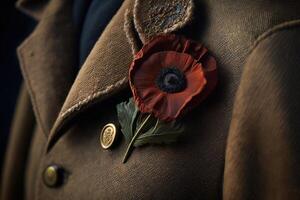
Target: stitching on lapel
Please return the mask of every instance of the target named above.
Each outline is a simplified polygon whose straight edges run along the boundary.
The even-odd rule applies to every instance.
[[[133,18],[132,14],[128,8],[125,12],[124,19],[124,29],[127,39],[128,42],[131,46],[132,54],[134,55],[140,50],[139,43],[141,43],[141,41],[138,41],[138,34],[135,30],[134,25]]]
[[[72,106],[61,114],[61,116],[63,119],[69,116],[70,114],[71,113],[76,110],[80,110],[83,106],[87,104],[93,100],[105,94],[107,94],[116,89],[118,89],[122,87],[127,81],[127,77],[124,77],[124,78],[116,82],[115,84],[107,86],[106,88],[97,92],[93,93],[85,98],[74,105]]]

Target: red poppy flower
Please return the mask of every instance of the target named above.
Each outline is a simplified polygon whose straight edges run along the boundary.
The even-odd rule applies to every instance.
[[[144,45],[140,51],[135,56],[129,71],[129,81],[134,99],[141,112],[146,113],[152,113],[161,120],[169,121],[177,118],[187,111],[187,110],[201,102],[215,87],[217,82],[216,61],[208,52],[204,46],[194,41],[189,40],[183,37],[171,34],[158,36],[153,39],[148,43]]]

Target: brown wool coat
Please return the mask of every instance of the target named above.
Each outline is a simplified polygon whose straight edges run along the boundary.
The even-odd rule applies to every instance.
[[[220,199],[228,200],[263,199],[300,199],[300,22],[300,1],[266,0],[255,1],[245,0],[238,1],[230,0],[195,0],[195,5],[192,25],[180,31],[184,35],[205,44],[217,59],[220,79],[216,91],[204,102],[190,113],[185,120],[187,127],[185,134],[177,144],[165,146],[147,146],[135,149],[126,165],[121,162],[126,145],[123,137],[112,150],[103,150],[99,144],[99,133],[103,126],[109,122],[118,123],[115,105],[131,96],[127,81],[128,67],[132,59],[131,47],[123,30],[125,10],[133,8],[134,0],[126,0],[106,28],[78,74],[74,70],[77,49],[75,31],[72,25],[72,0],[21,0],[18,4],[19,8],[39,20],[38,26],[19,48],[18,53],[25,83],[21,91],[6,155],[0,191],[2,200],[25,199],[31,200],[66,199]],[[49,164],[56,164],[62,166],[66,172],[64,183],[60,187],[50,188],[45,185],[42,179],[42,173]]]

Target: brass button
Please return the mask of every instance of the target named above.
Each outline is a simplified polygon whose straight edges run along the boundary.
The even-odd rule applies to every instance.
[[[115,125],[111,123],[105,125],[102,130],[100,136],[100,143],[103,149],[107,149],[111,147],[113,144],[116,138],[116,134],[117,130]]]
[[[50,165],[44,170],[43,177],[44,183],[49,187],[55,187],[60,185],[63,181],[63,169],[56,165]]]

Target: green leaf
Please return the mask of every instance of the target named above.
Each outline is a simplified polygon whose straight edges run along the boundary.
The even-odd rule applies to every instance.
[[[123,163],[125,163],[132,151],[134,147],[138,147],[147,144],[167,144],[175,142],[178,138],[184,131],[184,126],[176,121],[166,122],[160,120],[154,117],[152,114],[139,112],[139,111],[132,98],[130,98],[128,102],[123,102],[117,105],[117,111],[119,122],[121,126],[121,130],[128,144],[123,160]]]
[[[135,141],[134,144],[135,147],[141,146],[147,144],[169,144],[177,141],[178,137],[184,132],[184,127],[182,124],[178,123],[175,121],[169,122],[167,123],[160,120],[157,120],[157,122],[155,126],[147,131],[147,132],[140,134]]]
[[[128,102],[123,102],[121,103],[116,106],[117,110],[117,113],[120,125],[121,125],[121,130],[125,138],[128,142],[131,140],[134,135],[135,125],[136,118],[139,111],[132,98],[130,98]]]

